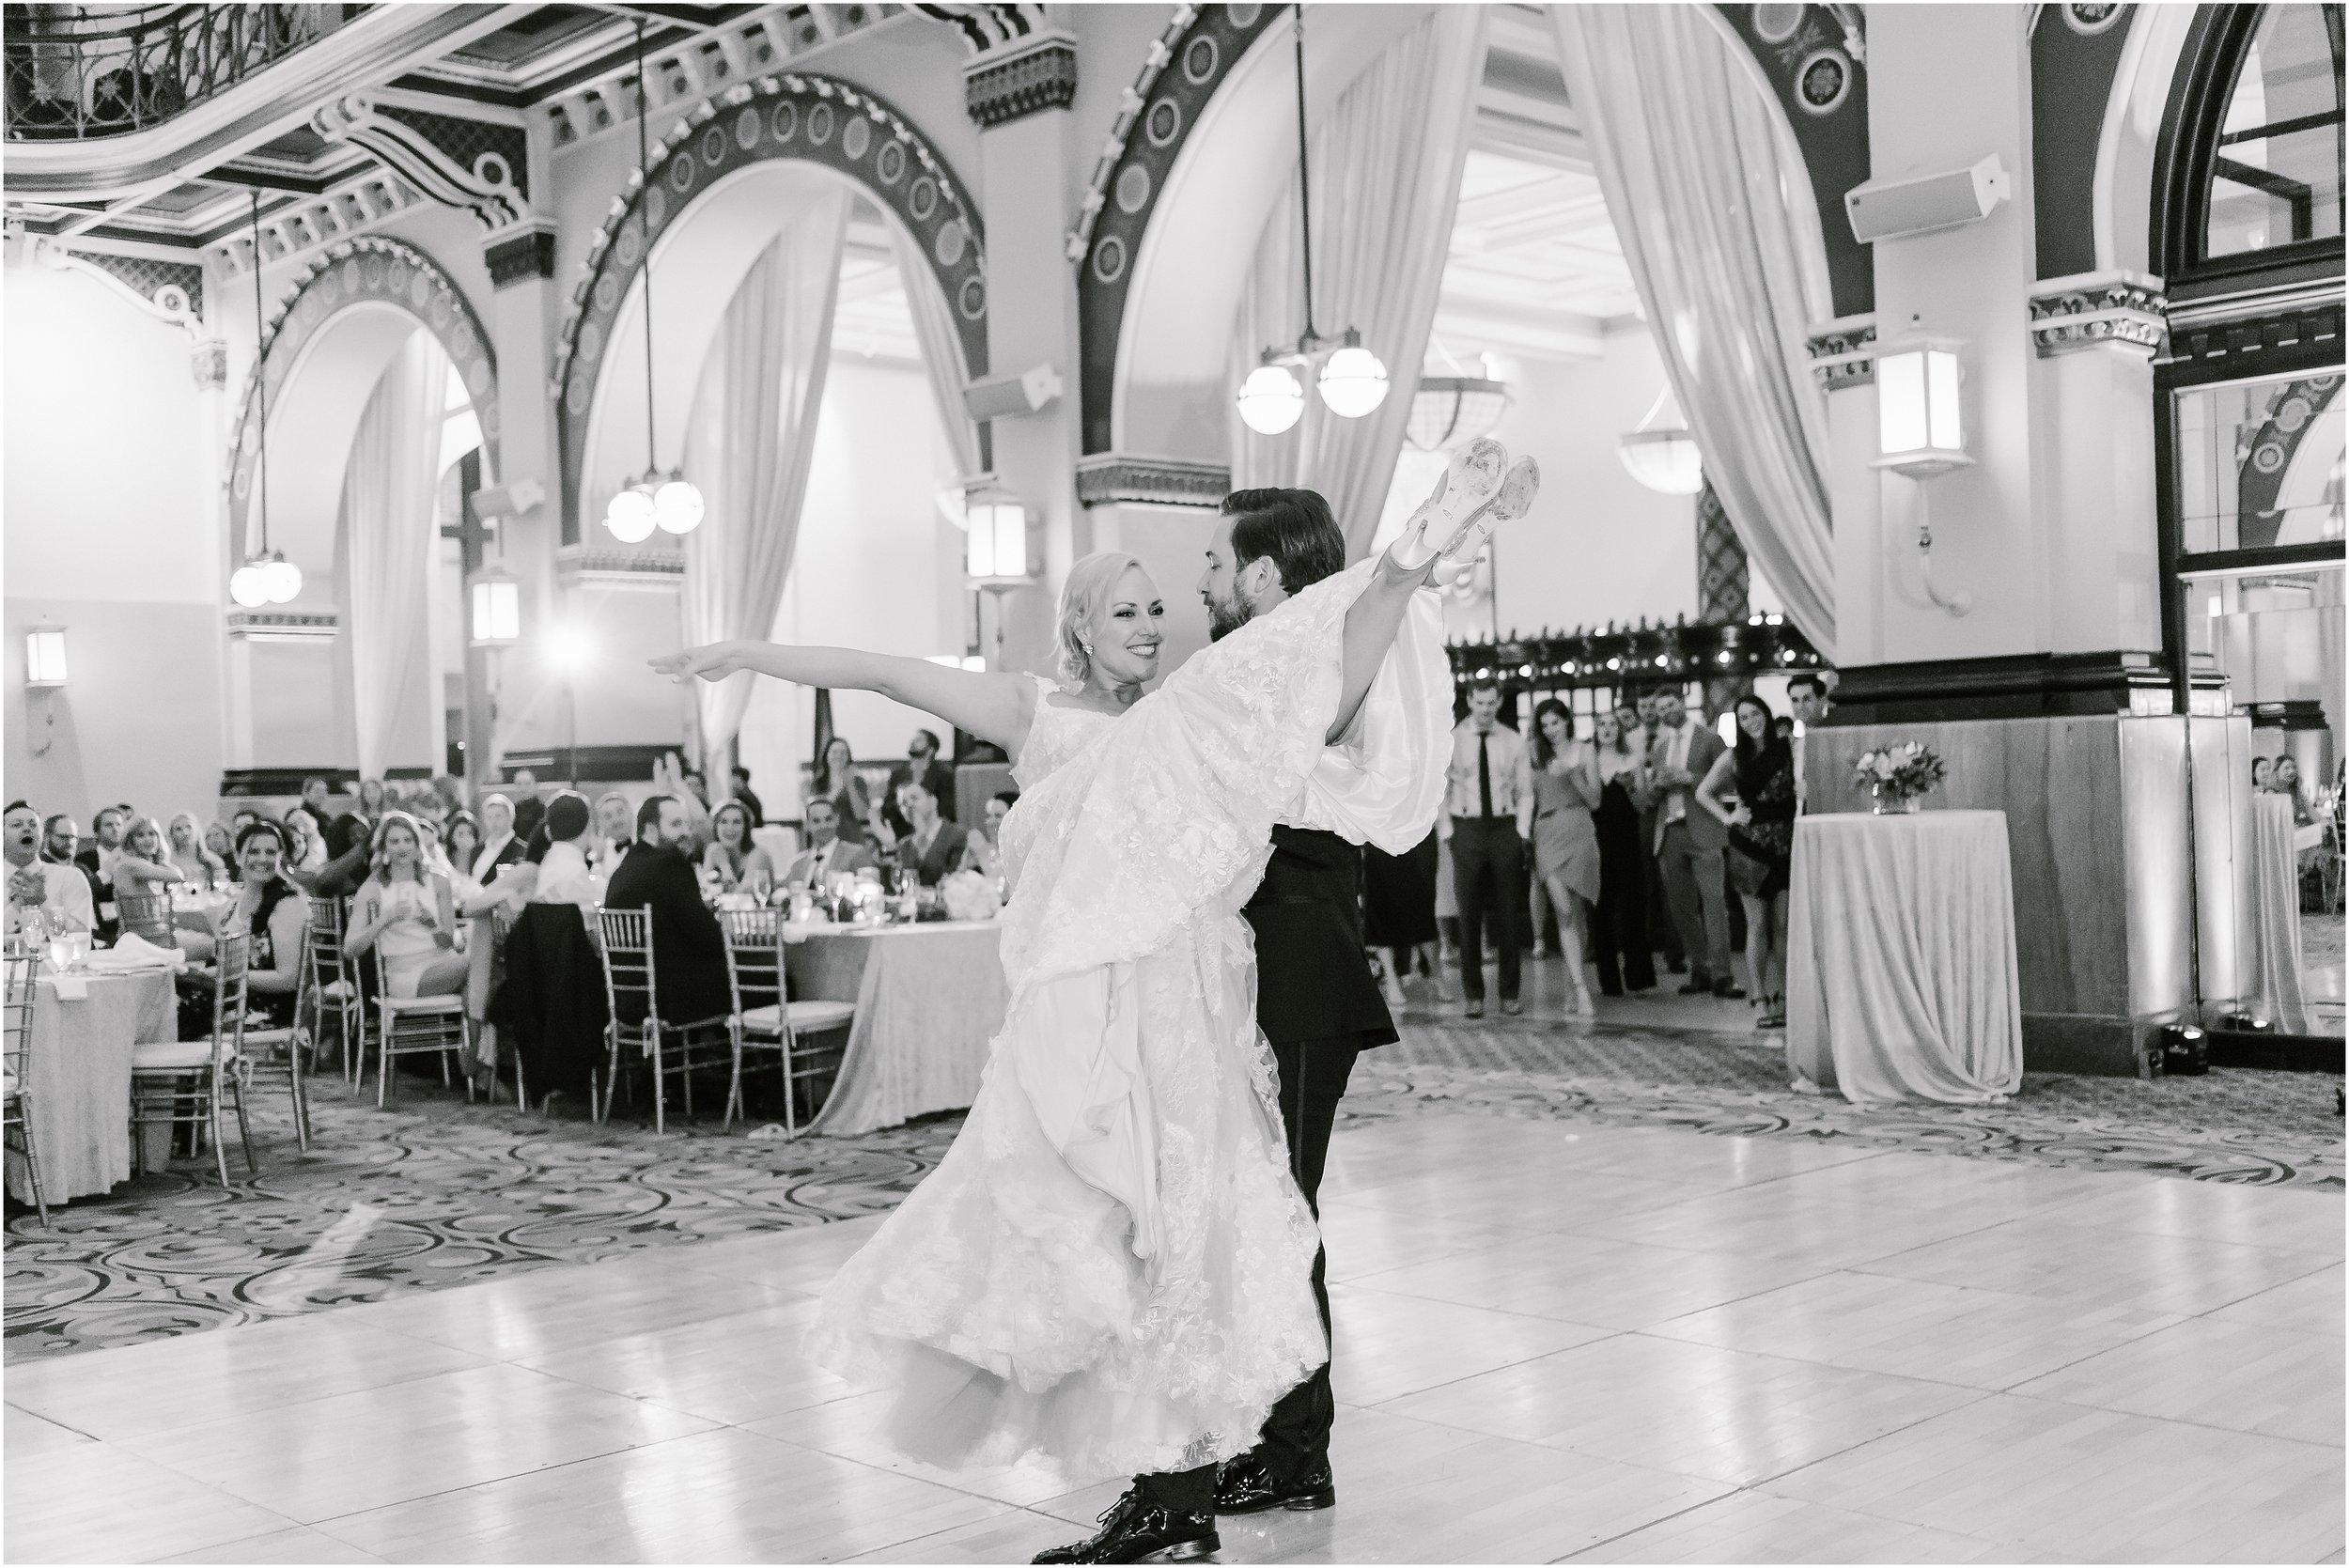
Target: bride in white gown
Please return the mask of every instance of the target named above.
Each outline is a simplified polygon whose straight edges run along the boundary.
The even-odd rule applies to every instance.
[[[655,662],[667,673],[715,679],[749,670],[815,686],[876,690],[1005,747],[1023,793],[1003,826],[1001,852],[1015,891],[1002,919],[1009,1005],[968,1122],[943,1159],[831,1283],[807,1345],[812,1359],[851,1379],[898,1387],[889,1436],[903,1452],[941,1466],[1001,1464],[1041,1452],[1074,1481],[1210,1465],[1250,1449],[1271,1404],[1325,1361],[1328,1350],[1310,1282],[1315,1227],[1288,1171],[1268,1050],[1255,1026],[1252,938],[1238,913],[1262,872],[1275,818],[1345,829],[1402,852],[1425,835],[1440,795],[1452,690],[1432,605],[1411,602],[1433,560],[1471,555],[1494,521],[1523,513],[1533,481],[1501,486],[1494,447],[1455,470],[1395,549],[1316,584],[1191,658],[1153,693],[1163,606],[1133,556],[1090,555],[1070,571],[1060,617],[1063,683],[842,650],[723,643]]]

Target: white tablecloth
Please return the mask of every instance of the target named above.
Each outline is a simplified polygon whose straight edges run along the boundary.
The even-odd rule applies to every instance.
[[[968,1108],[974,1100],[992,1040],[1001,1028],[1007,1003],[997,924],[987,922],[786,932],[786,962],[793,999],[853,1001],[857,1009],[839,1076],[810,1132],[845,1136],[897,1126],[920,1114]]]
[[[44,1197],[53,1205],[73,1197],[103,1193],[131,1177],[132,1165],[129,1124],[132,1048],[137,1043],[173,1040],[177,1032],[176,998],[171,976],[160,971],[126,975],[84,977],[87,994],[79,1000],[60,1000],[54,979],[39,980],[32,1029],[30,1072],[31,1126],[41,1162]],[[22,1202],[32,1202],[31,1187],[22,1160],[8,1160],[8,1190]]]
[[[1925,1099],[1958,1104],[1990,1103],[2020,1088],[2022,1061],[2011,871],[2004,815],[1982,811],[1924,811],[1911,815],[1815,815],[1798,818],[1793,860],[1789,938],[1787,1055],[1796,1080],[1839,1089],[1854,1102]]]
[[[2269,1019],[2276,1030],[2297,1034],[2309,1032],[2302,986],[2303,958],[2295,828],[2292,800],[2281,794],[2262,792],[2252,798],[2252,853],[2248,893],[2255,936],[2251,974],[2254,989],[2248,1001],[2251,1011]]]

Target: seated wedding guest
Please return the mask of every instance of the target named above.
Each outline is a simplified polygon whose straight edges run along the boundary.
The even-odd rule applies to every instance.
[[[220,858],[212,854],[204,845],[202,824],[194,812],[181,812],[172,818],[168,831],[170,860],[190,884],[205,892],[219,891],[227,882],[227,867]]]
[[[472,874],[481,847],[481,826],[470,812],[459,811],[447,821],[442,832],[442,846],[450,870],[448,874],[461,911],[466,913],[465,906],[481,893],[483,883]]]
[[[678,755],[674,751],[654,761],[652,794],[670,796],[687,815],[687,836],[679,846],[689,860],[696,859],[710,840],[710,818],[708,805],[686,784],[686,768]]]
[[[707,783],[703,774],[698,769],[687,769],[682,776],[682,781],[694,799],[707,810],[709,806],[709,798]]]
[[[462,990],[468,970],[464,955],[457,951],[455,894],[446,877],[431,873],[426,865],[423,832],[413,818],[401,812],[387,812],[373,837],[369,877],[356,895],[344,951],[352,956],[364,956],[379,948],[388,993],[395,997],[456,994]]]
[[[313,894],[343,898],[353,894],[368,875],[376,829],[384,813],[385,790],[381,779],[365,778],[358,782],[354,809],[334,819],[325,836],[325,863],[307,874]]]
[[[618,791],[608,791],[597,799],[594,807],[593,851],[591,862],[598,875],[607,879],[633,836],[633,808],[625,794]]]
[[[111,895],[100,883],[95,873],[78,860],[78,827],[70,815],[56,813],[42,823],[41,860],[70,868],[86,882],[93,910],[107,901]]]
[[[538,795],[538,783],[532,768],[516,769],[508,793],[512,807],[512,831],[527,847],[542,820],[545,807]]]
[[[2275,758],[2256,755],[2251,761],[2250,768],[2253,789],[2264,793],[2271,788]]]
[[[241,881],[241,869],[234,849],[229,829],[221,823],[215,822],[204,827],[203,843],[207,851],[227,866],[227,878],[232,882]]]
[[[637,837],[608,884],[603,903],[606,909],[646,908],[651,916],[653,955],[661,1017],[671,1023],[691,1023],[728,1015],[732,1003],[723,936],[714,913],[703,903],[698,877],[683,850],[690,830],[685,805],[671,796],[654,795],[640,804],[636,818]],[[641,1023],[642,1012],[627,1017],[630,1001],[623,999],[623,1023]]]
[[[750,815],[751,825],[754,830],[766,825],[761,800],[751,787],[752,774],[749,768],[738,763],[730,770],[732,799],[741,801]]]
[[[91,930],[96,923],[96,907],[90,881],[80,865],[49,862],[40,858],[42,825],[40,815],[23,800],[10,802],[0,819],[0,853],[8,863],[8,933],[14,936],[26,913],[39,910],[54,929],[62,924],[71,929]]]
[[[248,1009],[265,1016],[270,1028],[284,1028],[293,1023],[300,990],[308,913],[306,895],[283,875],[284,835],[277,827],[258,820],[242,831],[235,847],[242,877],[239,899],[222,922],[223,934],[248,933],[253,937],[247,970]]]
[[[832,800],[818,798],[810,800],[802,810],[810,845],[792,862],[786,879],[786,885],[823,888],[829,876],[835,873],[851,874],[860,869],[878,865],[867,846],[840,838],[837,809]]]
[[[288,812],[284,820],[286,849],[281,874],[302,885],[313,880],[327,862],[326,846],[313,815],[298,806]]]
[[[119,852],[128,823],[127,815],[118,805],[100,807],[93,820],[93,844],[81,849],[75,858],[77,862],[93,875],[103,887],[112,887],[115,860]]]
[[[983,825],[970,831],[962,868],[975,871],[984,877],[995,879],[1003,875],[1000,854],[1002,823],[1019,797],[1016,789],[997,792],[985,804]]]
[[[941,743],[936,734],[926,728],[917,730],[908,742],[908,762],[894,768],[889,783],[888,798],[883,804],[883,817],[893,833],[903,838],[910,828],[895,801],[896,787],[907,782],[920,783],[930,792],[942,818],[952,822],[957,816],[953,770],[939,760]]]
[[[961,865],[969,836],[967,831],[941,816],[936,798],[926,784],[910,779],[896,785],[895,801],[899,814],[909,823],[909,831],[894,845],[894,862],[899,869],[916,872],[923,886],[933,887]]]
[[[157,946],[170,947],[175,943],[173,919],[165,893],[168,887],[190,879],[171,862],[162,828],[150,817],[138,817],[131,822],[114,863],[114,890],[122,928]],[[136,901],[125,907],[123,900]]]
[[[231,865],[235,865],[237,862],[233,848],[233,842],[236,836],[241,834],[243,829],[256,821],[262,820],[261,814],[251,808],[239,808],[231,814],[227,828],[232,845],[229,856]]]
[[[712,814],[711,839],[699,859],[703,871],[716,871],[722,891],[733,892],[742,882],[747,861],[756,848],[750,838],[750,822],[748,810],[736,800],[723,801]]]
[[[855,770],[851,750],[846,738],[835,735],[825,745],[821,764],[815,771],[808,797],[811,801],[819,799],[832,802],[839,838],[849,843],[863,844],[868,840],[873,811],[869,789]]]
[[[480,827],[482,838],[470,865],[465,868],[476,883],[486,888],[495,880],[498,868],[523,861],[528,847],[518,833],[515,808],[506,796],[493,793],[482,801]]]
[[[311,827],[322,845],[326,830],[334,819],[328,805],[330,787],[327,780],[321,777],[310,777],[303,781],[297,808],[311,818]]]
[[[2281,755],[2275,760],[2269,786],[2272,792],[2288,798],[2292,804],[2295,825],[2306,826],[2315,820],[2301,789],[2300,770],[2296,759],[2289,755]]]
[[[540,831],[545,844],[537,858],[537,875],[528,901],[536,903],[577,905],[591,924],[601,891],[589,861],[593,816],[584,796],[566,789],[557,793],[547,805]]]

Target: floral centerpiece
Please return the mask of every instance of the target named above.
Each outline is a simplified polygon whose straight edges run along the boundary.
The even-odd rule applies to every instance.
[[[1922,797],[1943,781],[1946,771],[1942,758],[1915,740],[1861,754],[1855,766],[1855,783],[1870,791],[1873,811],[1877,815],[1915,812]]]

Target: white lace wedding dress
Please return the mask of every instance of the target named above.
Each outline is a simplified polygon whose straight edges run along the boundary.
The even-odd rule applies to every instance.
[[[1251,1448],[1269,1406],[1328,1357],[1309,1279],[1316,1231],[1288,1171],[1268,1049],[1255,1025],[1252,939],[1238,912],[1261,876],[1275,818],[1335,827],[1407,849],[1428,831],[1439,792],[1450,686],[1430,607],[1416,604],[1346,747],[1323,747],[1340,692],[1342,620],[1370,571],[1367,564],[1317,584],[1195,656],[1120,719],[1060,706],[1041,680],[1031,732],[1014,772],[1024,793],[1003,825],[1002,849],[1016,891],[1002,919],[1009,1005],[968,1122],[941,1163],[830,1284],[806,1346],[813,1360],[852,1379],[897,1386],[888,1436],[903,1452],[941,1466],[1001,1464],[1041,1452],[1073,1480],[1190,1468]]]

